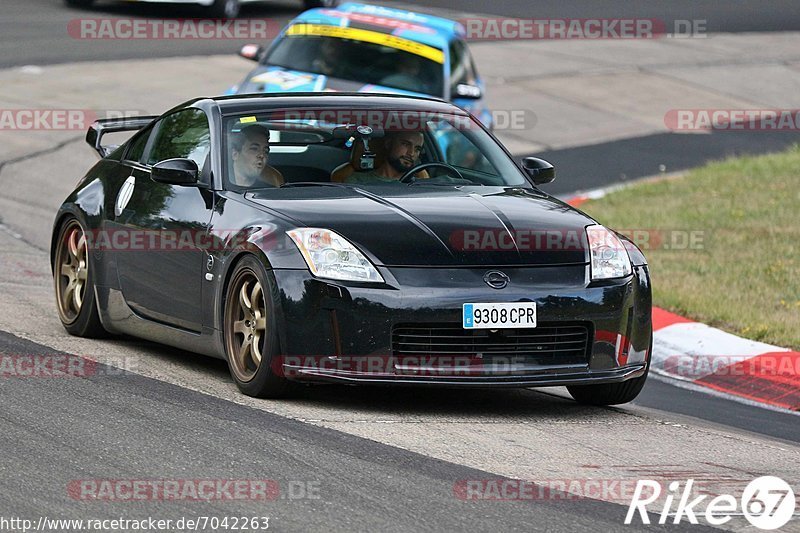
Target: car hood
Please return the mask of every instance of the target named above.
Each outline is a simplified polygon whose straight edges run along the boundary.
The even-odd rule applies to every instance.
[[[461,266],[586,264],[589,257],[584,228],[594,223],[592,219],[562,202],[535,190],[526,188],[415,186],[382,185],[365,189],[341,186],[288,187],[246,193],[247,199],[289,217],[306,226],[331,229],[352,242],[376,264],[388,266]]]
[[[415,96],[430,96],[426,94],[361,82],[341,79],[313,73],[291,70],[273,66],[264,66],[253,70],[239,87],[237,92],[241,94],[281,92],[334,92],[338,91],[359,92],[376,92]]]

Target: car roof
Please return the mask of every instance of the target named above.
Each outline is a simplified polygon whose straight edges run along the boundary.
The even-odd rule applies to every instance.
[[[294,19],[289,25],[300,23],[310,23],[344,27],[354,27],[389,34],[442,49],[446,49],[451,40],[465,35],[464,27],[459,22],[440,17],[387,7],[353,3],[346,3],[336,8],[319,8],[306,11]]]
[[[223,115],[234,115],[244,113],[256,113],[275,109],[340,107],[342,108],[400,110],[449,114],[467,116],[467,112],[441,99],[391,94],[369,93],[349,93],[343,92],[329,93],[307,92],[305,93],[265,93],[213,97]],[[197,98],[178,107],[187,107],[201,100],[207,100],[207,98]]]

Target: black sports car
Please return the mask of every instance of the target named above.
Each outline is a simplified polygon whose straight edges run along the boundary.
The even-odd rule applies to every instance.
[[[650,279],[645,257],[631,242],[537,188],[555,178],[554,168],[542,159],[526,158],[519,167],[491,133],[461,109],[440,100],[386,95],[298,93],[196,99],[156,117],[96,121],[86,139],[102,156],[61,206],[55,218],[51,254],[59,316],[68,332],[80,336],[128,334],[228,360],[233,379],[245,395],[279,397],[296,381],[468,387],[520,387],[566,385],[576,401],[598,404],[627,403],[639,393],[647,376],[652,340]],[[122,146],[105,146],[103,138],[108,132],[137,131]]]

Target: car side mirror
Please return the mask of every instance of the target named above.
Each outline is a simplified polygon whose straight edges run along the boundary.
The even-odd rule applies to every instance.
[[[261,45],[253,44],[245,44],[240,50],[238,55],[243,58],[255,61],[259,61],[262,54],[264,50]]]
[[[452,93],[451,98],[474,99],[478,99],[482,98],[483,94],[481,89],[478,85],[464,84],[459,84],[453,89]]]
[[[153,166],[151,170],[151,177],[155,182],[177,185],[194,185],[198,183],[199,170],[197,164],[192,159],[176,158],[162,161]]]
[[[539,158],[531,157],[523,158],[523,168],[527,174],[533,181],[537,185],[545,184],[554,181],[556,175],[554,166],[547,161]]]

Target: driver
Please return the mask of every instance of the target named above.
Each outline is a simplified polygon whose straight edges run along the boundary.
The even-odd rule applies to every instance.
[[[284,179],[281,173],[276,169],[267,164],[270,150],[269,143],[269,130],[263,126],[254,124],[243,128],[241,131],[232,135],[232,149],[231,156],[233,163],[233,183],[239,186],[248,187],[259,187],[270,186],[279,187],[284,184]]]
[[[344,183],[359,184],[390,183],[399,183],[399,179],[409,170],[418,164],[423,147],[424,135],[420,132],[389,132],[383,140],[386,151],[385,161],[381,166],[369,171],[352,173]]]
[[[396,59],[395,72],[387,76],[380,81],[381,85],[413,91],[420,92],[424,92],[428,90],[423,80],[424,77],[421,71],[421,63],[414,55],[407,53],[400,53]]]
[[[316,73],[332,76],[338,71],[341,71],[341,67],[343,52],[342,45],[337,38],[328,37],[323,39],[319,49],[319,55],[312,62],[312,70]]]

